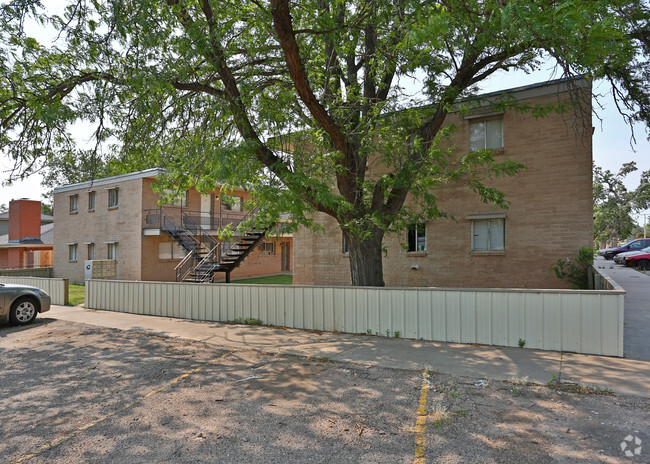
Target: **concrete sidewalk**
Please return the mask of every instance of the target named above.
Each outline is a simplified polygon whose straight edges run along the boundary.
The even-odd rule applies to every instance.
[[[533,382],[546,383],[556,377],[593,386],[607,387],[615,392],[650,397],[650,362],[618,358],[489,346],[478,346],[388,338],[372,336],[313,332],[291,329],[226,324],[215,322],[204,322],[85,309],[78,307],[52,306],[51,310],[40,317],[133,331],[168,337],[189,339],[219,346],[251,349],[266,352],[325,358],[333,360],[385,367],[418,370],[426,367],[441,373],[466,376],[477,379],[486,378],[505,380],[512,376],[527,377]]]

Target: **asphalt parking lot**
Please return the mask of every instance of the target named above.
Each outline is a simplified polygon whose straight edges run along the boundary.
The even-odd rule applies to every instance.
[[[27,328],[0,325],[0,369],[2,373],[0,438],[0,461],[16,463],[304,463],[392,463],[413,462],[468,463],[645,462],[640,455],[629,460],[621,454],[620,443],[630,433],[647,441],[648,400],[643,397],[598,395],[555,390],[542,386],[455,377],[430,372],[429,380],[423,380],[424,373],[245,350],[50,319],[46,315]]]

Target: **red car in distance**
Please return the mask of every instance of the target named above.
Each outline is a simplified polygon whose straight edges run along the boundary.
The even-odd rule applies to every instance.
[[[636,255],[630,256],[626,259],[625,263],[627,266],[636,267],[643,271],[650,270],[650,253],[643,253]]]

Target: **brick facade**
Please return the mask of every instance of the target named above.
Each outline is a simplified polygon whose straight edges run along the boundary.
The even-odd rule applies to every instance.
[[[94,245],[94,259],[109,259],[109,246],[117,245],[116,280],[174,281],[176,277],[174,268],[180,263],[181,257],[161,258],[160,243],[175,243],[171,237],[146,222],[146,210],[159,210],[158,196],[151,187],[160,171],[156,169],[58,188],[54,192],[54,209],[56,220],[54,239],[54,277],[66,277],[72,282],[84,282],[84,263],[89,257],[89,244]],[[274,255],[255,249],[231,275],[232,279],[259,275],[274,274],[282,272],[279,242]],[[200,211],[202,198],[198,191],[191,189],[188,193],[187,207],[164,205],[165,212],[176,219],[180,218],[181,211]],[[211,207],[215,212],[222,208],[220,191],[209,194]],[[116,187],[118,191],[119,202],[117,207],[109,207],[109,192]],[[250,198],[246,191],[236,190],[229,195],[242,197],[245,202]],[[76,245],[77,260],[70,260],[70,245]],[[89,209],[89,197],[94,192],[94,209]],[[291,248],[292,238],[284,237],[277,240],[288,243]],[[70,210],[74,202],[69,199],[76,196],[77,211]],[[215,281],[224,274],[216,272]],[[276,240],[269,237],[265,241]]]
[[[496,152],[496,160],[508,158],[523,163],[527,168],[514,177],[500,177],[491,184],[504,192],[511,205],[509,209],[495,211],[464,185],[447,185],[437,191],[440,209],[457,220],[440,219],[426,223],[426,251],[409,253],[402,246],[407,240],[407,233],[385,237],[384,243],[387,253],[383,261],[384,280],[387,286],[565,288],[568,284],[558,279],[548,271],[558,258],[575,257],[581,246],[592,246],[593,232],[591,121],[591,101],[582,101],[582,110],[550,115],[539,120],[528,114],[509,111],[497,116],[503,118],[503,149]],[[324,236],[301,229],[295,236],[294,284],[350,285],[349,259],[342,251],[342,234],[335,220],[321,213],[316,219],[325,229]],[[472,252],[472,218],[505,215],[505,250],[493,252]],[[562,82],[508,91],[521,103],[546,105],[570,100],[566,84]],[[474,119],[455,113],[448,116],[447,123],[457,126],[455,145],[459,154],[469,152],[469,125]],[[580,80],[579,85],[588,90],[590,85]]]

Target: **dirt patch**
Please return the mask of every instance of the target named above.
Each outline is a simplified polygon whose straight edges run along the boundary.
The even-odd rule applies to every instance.
[[[2,374],[0,437],[0,461],[50,463],[113,462],[225,463],[258,462],[364,462],[407,463],[415,460],[416,440],[422,438],[424,462],[466,463],[648,462],[650,439],[647,431],[650,406],[648,398],[589,394],[583,390],[556,389],[526,383],[524,379],[502,382],[429,373],[424,411],[426,428],[415,426],[422,403],[423,373],[240,350],[234,351],[199,343],[44,319],[26,329],[0,325],[0,367]],[[641,454],[628,459],[619,446],[629,434],[642,440]]]

